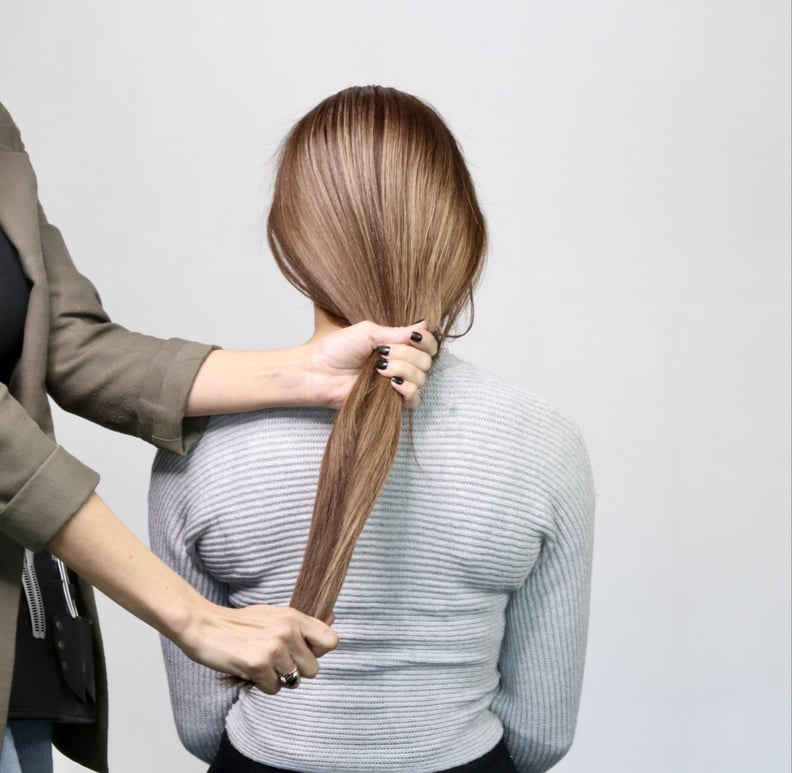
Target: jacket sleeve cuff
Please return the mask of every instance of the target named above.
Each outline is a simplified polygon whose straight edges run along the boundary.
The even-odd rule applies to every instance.
[[[139,417],[139,436],[162,449],[184,455],[200,437],[207,423],[207,417],[188,417],[184,415],[189,394],[198,371],[206,358],[216,347],[173,338],[166,341],[152,359],[145,376],[142,388]]]
[[[99,481],[99,475],[79,461],[61,447],[57,447],[7,505],[0,521],[0,531],[16,542],[34,551],[42,550],[72,516],[80,509],[94,491]]]

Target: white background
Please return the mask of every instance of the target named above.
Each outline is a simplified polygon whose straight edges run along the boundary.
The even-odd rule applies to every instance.
[[[301,343],[312,329],[309,306],[278,274],[260,239],[272,153],[290,125],[322,97],[351,84],[382,83],[413,92],[438,107],[464,145],[493,237],[474,330],[456,352],[549,397],[581,425],[591,453],[599,498],[589,653],[576,743],[557,769],[566,773],[768,772],[789,771],[790,361],[790,10],[782,0],[718,0],[507,2],[112,2],[4,1],[0,18],[0,97],[20,125],[39,176],[41,197],[52,221],[61,227],[79,268],[96,282],[110,315],[131,328],[247,349]],[[111,764],[115,773],[206,769],[182,751],[174,731],[156,634],[105,601],[102,606],[112,685]],[[101,494],[144,537],[149,447],[58,413],[60,442],[102,473]],[[78,768],[59,758],[60,773]]]

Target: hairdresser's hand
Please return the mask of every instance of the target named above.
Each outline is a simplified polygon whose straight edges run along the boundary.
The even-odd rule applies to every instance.
[[[310,399],[311,403],[337,408],[342,404],[363,367],[369,367],[373,353],[379,349],[378,373],[391,380],[391,385],[403,398],[408,409],[416,407],[420,398],[419,391],[426,381],[426,374],[438,349],[437,342],[424,323],[399,328],[383,327],[370,322],[361,322],[328,335],[308,344],[311,376],[310,382],[314,393]]]
[[[289,673],[296,664],[302,678],[314,678],[319,670],[317,658],[338,646],[338,637],[328,625],[291,608],[259,605],[236,609],[208,604],[207,609],[174,641],[189,657],[215,670],[230,674],[252,683],[267,694],[276,694],[281,688],[279,676]]]
[[[110,510],[95,492],[47,544],[48,549],[102,592],[170,639],[190,657],[209,667],[253,682],[266,692],[273,693],[280,689],[279,676],[288,673],[296,664],[304,677],[311,678],[318,672],[317,658],[338,646],[338,637],[327,624],[290,608],[260,605],[237,609],[212,604],[149,550]]]

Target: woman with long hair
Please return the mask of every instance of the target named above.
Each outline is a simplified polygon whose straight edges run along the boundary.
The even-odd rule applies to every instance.
[[[387,87],[355,87],[327,98],[297,123],[282,146],[268,226],[269,245],[285,277],[315,303],[315,339],[365,318],[396,326],[424,318],[442,346],[411,422],[376,368],[388,367],[388,347],[376,352],[339,410],[277,410],[213,418],[203,440],[187,458],[160,452],[154,464],[150,499],[150,529],[154,551],[218,605],[287,604],[320,619],[334,617],[340,647],[323,658],[319,678],[273,697],[225,682],[163,642],[177,724],[184,744],[215,771],[545,771],[563,756],[572,741],[580,695],[587,623],[594,498],[588,457],[576,427],[541,397],[502,382],[449,353],[444,345],[472,315],[473,292],[484,262],[487,233],[471,179],[457,144],[438,113],[417,98]],[[275,664],[284,686],[300,685],[296,665],[286,656]]]

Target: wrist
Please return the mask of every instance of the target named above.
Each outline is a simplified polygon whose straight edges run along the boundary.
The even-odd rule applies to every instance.
[[[358,374],[358,369],[343,369],[328,363],[326,346],[321,338],[314,338],[294,350],[299,350],[300,366],[300,406],[339,409]]]
[[[316,388],[317,381],[315,363],[315,345],[310,342],[283,350],[286,360],[282,371],[284,384],[283,402],[279,404],[289,407],[313,407],[322,406],[321,398]]]
[[[258,352],[259,359],[255,377],[257,395],[264,396],[263,404],[255,407],[311,407],[325,405],[322,401],[322,390],[317,388],[318,378],[315,363],[315,346],[312,342],[284,349]]]
[[[193,594],[187,594],[171,601],[166,609],[159,615],[155,625],[159,632],[172,641],[181,649],[189,655],[198,651],[204,638],[203,633],[211,623],[214,605],[196,592]]]

